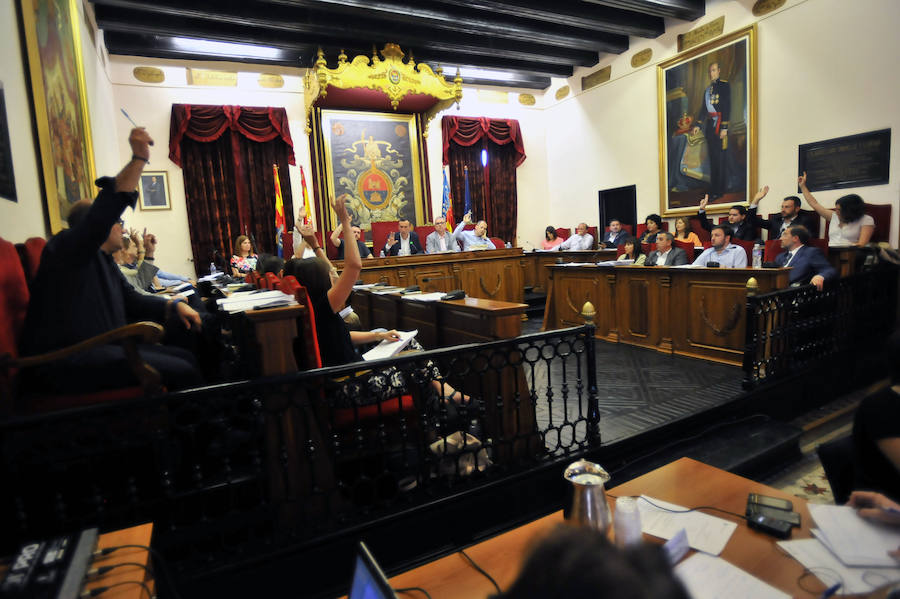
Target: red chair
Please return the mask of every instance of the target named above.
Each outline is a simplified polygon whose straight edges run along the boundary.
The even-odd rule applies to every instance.
[[[645,223],[637,223],[637,231],[636,236],[639,240],[642,235],[643,235],[647,228]],[[663,231],[669,231],[669,225],[668,221],[663,221],[661,229]]]
[[[736,239],[732,238],[732,243],[736,245],[740,246],[745,250],[747,258],[747,265],[752,267],[752,253],[755,242],[746,240]]]
[[[691,226],[691,230],[695,233],[702,242],[707,242],[711,240],[710,232],[703,228],[703,218],[696,214],[688,217],[688,220]]]
[[[281,282],[280,278],[276,274],[268,272],[261,278],[265,278],[267,282],[267,288],[273,290],[277,290],[280,288]]]
[[[423,250],[424,251],[426,247],[426,240],[428,236],[434,231],[434,225],[420,225],[413,228],[418,237]]]
[[[333,233],[333,230],[328,230],[325,235],[325,240],[322,245],[328,259],[333,261],[338,259],[338,248],[334,246],[331,240],[331,237]]]
[[[593,245],[591,249],[597,249],[598,245],[598,230],[596,226],[590,226],[586,229],[588,234],[592,235],[593,241]]]
[[[874,230],[870,242],[888,241],[890,232],[892,205],[886,205],[864,204],[864,212],[874,219]],[[824,237],[828,240],[830,227],[830,220],[826,220],[826,224]]]
[[[673,240],[673,247],[680,248],[684,250],[689,261],[693,261],[696,252],[695,248],[692,243],[677,240]]]
[[[0,237],[0,413],[10,413],[14,411],[35,412],[46,412],[106,402],[117,401],[163,392],[158,372],[143,361],[136,350],[137,343],[156,343],[162,338],[163,328],[156,323],[140,322],[121,327],[65,348],[37,356],[19,357],[18,349],[30,295],[20,257],[14,245]],[[23,368],[48,364],[109,343],[122,343],[129,358],[129,365],[140,384],[133,387],[86,393],[56,395],[33,393],[17,387],[17,374]],[[36,272],[39,263],[34,266]]]
[[[765,242],[764,256],[763,258],[764,262],[774,262],[776,257],[783,252],[783,250],[780,239],[770,239]]]
[[[641,244],[641,249],[643,251],[641,252],[648,256],[650,252],[655,251],[657,247],[657,243],[653,243],[649,244]]]
[[[388,235],[399,230],[399,221],[383,221],[371,223],[372,248],[373,254],[377,257],[383,249],[386,243]]]
[[[26,281],[30,285],[37,273],[41,256],[47,241],[41,237],[31,237],[21,244],[16,244],[16,248],[19,254],[24,270]]]
[[[556,228],[556,232],[558,237],[564,239],[562,240],[568,239],[569,236],[570,238],[571,233],[571,229],[567,228]]]
[[[496,249],[501,249],[505,248],[505,242],[499,238],[495,237],[490,237],[489,239],[491,240],[494,245]]]
[[[625,253],[625,246],[626,245],[623,244],[616,246],[616,257],[617,259],[622,255]]]

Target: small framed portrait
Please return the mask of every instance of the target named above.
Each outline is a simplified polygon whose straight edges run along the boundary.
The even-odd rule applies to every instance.
[[[167,172],[163,171],[157,171],[155,172],[144,172],[141,176],[139,188],[139,201],[141,210],[169,210],[171,208],[167,176]]]

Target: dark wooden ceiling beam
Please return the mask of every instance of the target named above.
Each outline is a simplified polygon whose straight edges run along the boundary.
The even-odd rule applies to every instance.
[[[694,21],[705,15],[705,0],[583,0],[584,2],[614,8],[633,11],[655,16],[671,18],[687,21]]]
[[[551,3],[541,0],[521,0],[513,1],[491,0],[437,0],[444,4],[466,7],[471,9],[515,16],[548,23],[553,23],[593,31],[600,31],[614,34],[650,38],[655,38],[665,32],[664,21],[661,17],[585,3],[580,0],[555,0]]]
[[[522,60],[533,60],[541,62],[563,62],[570,65],[591,66],[597,64],[599,57],[597,52],[550,46],[517,40],[497,39],[491,37],[449,33],[445,31],[419,32],[398,26],[372,27],[363,22],[344,22],[337,24],[323,20],[319,14],[269,14],[263,17],[256,11],[238,8],[231,9],[218,4],[213,7],[204,2],[192,2],[188,6],[176,0],[161,0],[149,6],[135,0],[97,0],[98,21],[106,22],[132,20],[142,22],[145,16],[155,13],[182,20],[187,19],[197,23],[204,21],[221,25],[239,25],[278,32],[289,32],[309,37],[321,44],[336,45],[356,43],[367,40],[377,44],[389,40],[406,47],[428,47],[438,51],[459,53],[461,58],[476,54]],[[247,34],[256,35],[251,29]]]
[[[302,7],[357,16],[374,21],[379,18],[412,26],[513,39],[525,40],[552,45],[558,45],[611,53],[622,53],[628,49],[628,39],[626,35],[592,32],[550,23],[541,23],[513,17],[492,15],[465,9],[452,9],[439,3],[426,0],[410,0],[406,2],[389,0],[263,0],[270,3],[287,6]]]

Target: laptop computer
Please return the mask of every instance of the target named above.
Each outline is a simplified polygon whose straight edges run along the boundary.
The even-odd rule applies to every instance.
[[[351,588],[347,599],[398,599],[383,572],[364,543],[360,540],[357,549],[354,572]]]

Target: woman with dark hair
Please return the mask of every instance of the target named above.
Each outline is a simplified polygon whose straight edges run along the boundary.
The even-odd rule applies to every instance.
[[[541,243],[542,250],[550,250],[555,248],[562,243],[564,240],[558,236],[555,228],[549,225],[545,230],[545,239]]]
[[[806,184],[806,171],[798,179],[798,183],[805,198],[811,207],[822,217],[830,221],[829,230],[829,246],[846,246],[850,245],[863,246],[870,242],[874,230],[874,219],[864,211],[864,203],[861,197],[856,194],[848,194],[836,200],[834,209],[828,209],[823,207],[810,192]]]
[[[662,218],[657,214],[652,214],[647,217],[645,222],[646,230],[641,237],[640,242],[642,244],[651,244],[656,242],[656,237],[662,226]]]
[[[633,265],[643,265],[647,256],[643,254],[641,246],[634,237],[628,236],[624,242],[624,253],[617,258],[618,261],[633,260]]]
[[[251,240],[245,235],[239,235],[236,240],[234,247],[235,253],[232,257],[230,263],[232,270],[232,275],[236,278],[244,279],[249,272],[256,269],[258,257],[254,250]]]
[[[301,225],[299,229],[305,241],[316,254],[316,258],[292,259],[285,265],[284,274],[294,276],[306,289],[315,314],[317,341],[324,366],[337,366],[358,361],[362,359],[354,347],[384,340],[398,340],[399,336],[396,330],[384,331],[349,331],[339,313],[345,306],[361,271],[362,263],[357,244],[346,244],[343,272],[335,279],[332,275],[332,268],[316,239],[311,225]],[[392,367],[370,377],[371,401],[394,396],[402,392],[406,385],[403,373]],[[468,399],[445,382],[438,369],[428,361],[421,370],[422,380],[430,380],[434,388],[444,399],[459,402]],[[346,194],[332,200],[333,209],[345,231],[350,229],[350,217],[346,208]],[[354,398],[366,401],[355,389],[346,389],[345,397],[337,398],[339,403],[352,403]],[[423,348],[413,339],[409,349]]]
[[[680,241],[689,243],[695,247],[700,247],[702,244],[698,236],[693,231],[689,219],[683,216],[678,216],[674,222],[675,232],[674,239]]]

